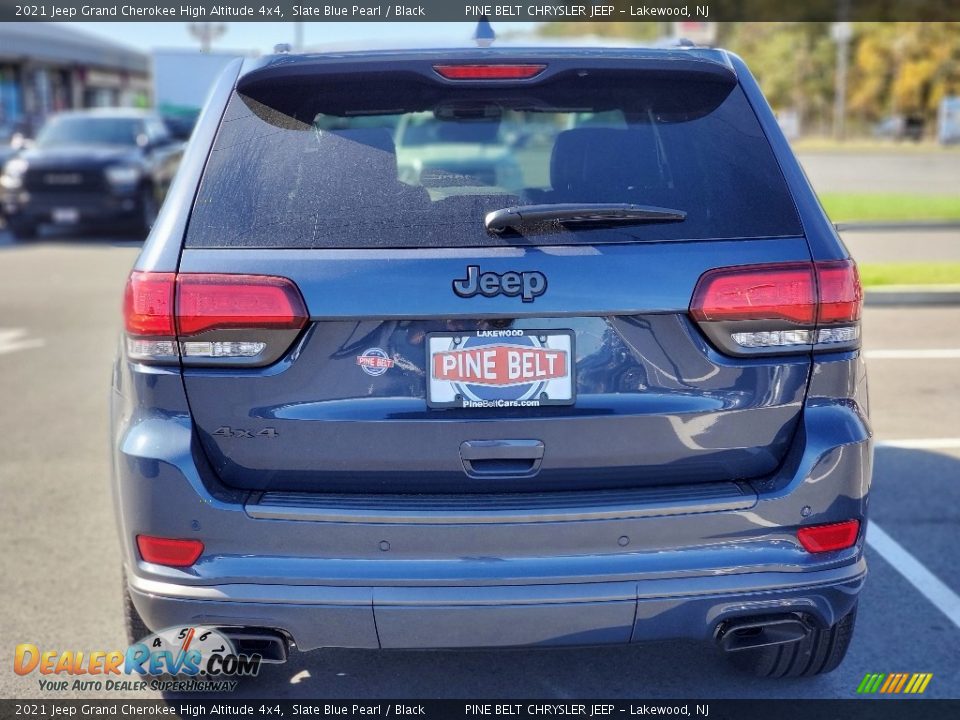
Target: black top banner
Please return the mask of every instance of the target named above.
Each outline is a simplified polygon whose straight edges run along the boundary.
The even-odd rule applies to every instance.
[[[539,21],[721,22],[726,21],[941,21],[960,20],[960,0],[693,0],[686,2],[675,0],[554,0],[545,3],[515,2],[506,3],[464,2],[460,0],[406,0],[401,3],[372,0],[153,0],[42,0],[35,2],[0,0],[0,21],[170,21],[376,21],[473,21],[485,16],[495,22]]]

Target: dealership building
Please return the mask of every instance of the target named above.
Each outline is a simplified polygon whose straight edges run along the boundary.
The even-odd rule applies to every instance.
[[[55,23],[0,23],[0,137],[16,130],[34,131],[48,114],[62,110],[110,106],[147,106],[150,98],[150,63],[148,55],[107,40]]]

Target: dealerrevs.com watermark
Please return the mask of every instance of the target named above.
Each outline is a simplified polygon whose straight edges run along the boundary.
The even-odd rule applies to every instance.
[[[31,642],[16,645],[14,656],[14,670],[17,675],[37,678],[39,689],[46,692],[132,692],[149,690],[164,692],[231,692],[237,687],[236,677],[253,677],[259,673],[262,657],[256,654],[249,655],[237,652],[229,638],[214,628],[193,626],[169,628],[148,636],[124,649],[86,651],[43,649]]]

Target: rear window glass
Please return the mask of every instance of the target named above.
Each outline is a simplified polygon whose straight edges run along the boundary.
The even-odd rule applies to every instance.
[[[735,85],[638,74],[601,72],[562,74],[540,84],[508,88],[460,89],[411,74],[383,74],[346,81],[339,77],[263,85],[255,92],[238,91],[230,101],[203,175],[186,239],[187,247],[324,248],[462,247],[519,244],[534,245],[780,236],[801,234],[797,214],[774,156],[741,89]],[[491,211],[521,205],[563,203],[628,203],[686,212],[685,220],[611,227],[547,225],[498,235],[487,232],[483,218]]]

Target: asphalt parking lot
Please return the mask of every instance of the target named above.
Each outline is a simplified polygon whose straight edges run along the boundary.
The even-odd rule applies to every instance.
[[[948,194],[960,187],[960,156],[952,150],[939,151],[906,144],[898,146],[898,150],[870,151],[857,150],[853,151],[821,150],[798,153],[799,159],[816,190],[821,193],[835,192]]]
[[[878,440],[868,550],[870,573],[850,654],[837,672],[816,679],[764,682],[735,673],[711,646],[675,643],[629,647],[491,652],[385,652],[324,650],[297,657],[285,666],[265,666],[257,683],[242,684],[239,693],[253,697],[597,697],[798,697],[851,698],[866,672],[930,672],[934,676],[923,697],[960,697],[960,555],[956,550],[960,517],[960,307],[870,308],[865,317],[865,344],[869,359],[873,418]],[[18,246],[0,231],[0,395],[4,400],[0,421],[0,542],[3,548],[0,697],[43,697],[35,676],[23,679],[12,672],[13,645],[29,641],[46,648],[107,649],[123,648],[119,556],[108,490],[107,401],[111,361],[118,335],[121,290],[139,244],[121,238],[80,240],[58,235]]]

